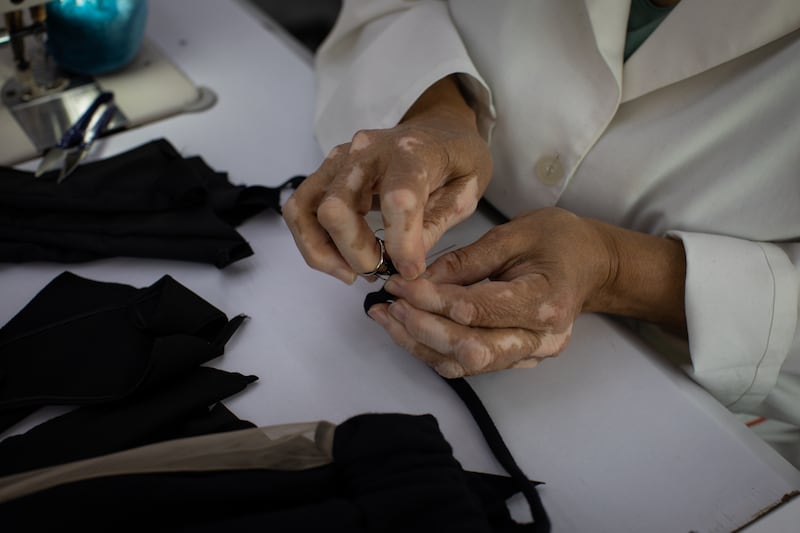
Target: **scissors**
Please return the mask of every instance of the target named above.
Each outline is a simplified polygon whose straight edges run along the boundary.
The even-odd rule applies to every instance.
[[[116,110],[113,100],[113,92],[105,91],[100,93],[79,118],[64,134],[57,145],[49,149],[43,157],[34,175],[37,179],[50,169],[61,167],[57,183],[61,183],[74,170],[87,154],[97,137],[106,129]]]

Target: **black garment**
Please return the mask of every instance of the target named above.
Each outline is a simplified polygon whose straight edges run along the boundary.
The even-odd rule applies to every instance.
[[[229,321],[223,313],[169,276],[165,276],[149,287],[138,289],[128,285],[90,280],[65,272],[55,278],[0,330],[0,413],[6,413],[5,420],[12,423],[31,410],[46,405],[92,405],[124,399],[135,392],[142,393],[173,381],[199,365],[221,355],[225,344],[246,317],[238,316]]]
[[[250,530],[423,531],[549,531],[549,521],[532,483],[518,468],[477,397],[464,380],[467,389],[457,388],[502,465],[510,471],[513,479],[463,472],[432,416],[361,415],[336,428],[332,465],[300,472],[265,470],[128,474],[65,483],[0,504],[0,523],[9,531],[76,527],[86,530],[155,530],[224,531]],[[147,289],[87,280],[65,272],[46,287],[0,331],[0,404],[14,413],[43,399],[45,403],[85,403],[83,407],[0,443],[0,473],[5,474],[73,461],[184,436],[253,426],[223,409],[206,409],[256,379],[196,365],[219,353],[243,317],[231,320],[167,275]],[[112,379],[77,375],[74,384],[43,356],[70,347],[76,340],[84,343],[84,352],[95,345],[86,336],[96,335],[105,342],[95,361]],[[511,520],[504,500],[520,490],[528,500],[535,523],[521,526]],[[120,349],[130,356],[121,369],[107,362],[108,354]],[[66,373],[83,353],[59,359]],[[14,376],[33,377],[32,386],[20,386]],[[35,383],[42,375],[45,387]]]
[[[240,420],[218,402],[242,390],[258,378],[201,366],[155,389],[128,397],[123,400],[82,407],[44,422],[22,434],[9,437],[0,442],[0,476],[7,475],[94,457],[166,440],[254,427],[251,422]]]
[[[546,532],[550,530],[550,522],[547,513],[535,488],[536,482],[531,482],[518,465],[485,407],[466,379],[462,378],[451,379],[442,377],[458,395],[472,415],[492,452],[498,461],[510,475],[516,487],[524,496],[530,509],[534,521],[535,532]],[[366,295],[363,304],[364,311],[368,312],[373,305],[394,301],[394,296],[383,287],[377,291],[370,292]],[[390,274],[397,273],[393,270]]]
[[[332,464],[301,471],[256,470],[200,472],[165,472],[108,476],[59,485],[0,505],[0,522],[6,531],[68,529],[84,531],[265,531],[405,532],[491,532],[538,531],[534,527],[514,523],[503,501],[516,492],[503,477],[465,472],[452,454],[452,449],[442,435],[432,415],[364,414],[345,421],[335,429]]]
[[[277,187],[232,185],[226,173],[213,170],[198,156],[183,158],[165,139],[158,139],[115,156],[82,165],[64,182],[56,184],[57,172],[53,171],[35,180],[31,172],[0,166],[0,262],[23,262],[37,260],[61,262],[80,262],[115,256],[162,258],[210,263],[222,268],[253,253],[250,246],[234,227],[266,209],[280,213],[280,193],[283,188],[297,186],[294,178]]]

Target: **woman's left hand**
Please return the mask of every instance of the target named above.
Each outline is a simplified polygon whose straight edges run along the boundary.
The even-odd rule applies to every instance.
[[[640,305],[662,304],[667,306],[655,313],[672,312],[677,304],[679,320],[683,320],[683,295],[671,294],[684,286],[682,245],[677,241],[633,232],[577,216],[560,208],[547,208],[524,214],[507,223],[495,227],[473,244],[447,254],[435,261],[421,278],[409,281],[393,275],[384,287],[397,298],[392,304],[377,304],[369,309],[369,315],[388,331],[394,342],[426,363],[443,376],[451,378],[515,367],[533,367],[544,358],[558,355],[569,341],[575,319],[581,311],[613,312],[636,317]],[[620,250],[641,252],[630,278],[620,282],[620,268],[630,268],[620,256]],[[656,294],[651,287],[637,287],[640,282],[647,283],[663,281],[663,276],[673,277],[672,283],[663,286],[667,294]],[[654,264],[667,259],[670,263],[670,270]],[[661,314],[640,317],[658,321]]]

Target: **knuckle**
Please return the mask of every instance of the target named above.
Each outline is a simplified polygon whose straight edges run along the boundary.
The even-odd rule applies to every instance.
[[[535,310],[532,316],[533,324],[536,329],[552,332],[563,331],[566,325],[570,324],[573,319],[572,305],[568,302],[556,302],[546,300],[536,302],[528,308]]]
[[[444,255],[438,260],[444,267],[448,275],[456,274],[465,268],[467,261],[467,255],[463,250],[459,249]]]
[[[365,149],[372,145],[374,140],[375,134],[375,130],[359,130],[353,135],[352,140],[349,144],[348,152],[351,154]]]
[[[335,159],[344,154],[349,152],[350,143],[344,143],[335,146],[330,150],[326,158],[330,160]]]
[[[489,229],[485,234],[484,239],[488,242],[493,244],[505,240],[509,235],[514,236],[514,231],[509,222],[507,223],[496,225]]]
[[[416,209],[419,204],[416,196],[410,189],[396,189],[387,192],[382,200],[386,205],[387,208],[395,211],[410,211]]]
[[[301,209],[298,201],[295,196],[292,196],[287,199],[281,210],[282,215],[289,225],[295,225],[297,221],[301,215]]]
[[[556,356],[563,352],[566,348],[569,342],[571,334],[568,332],[564,333],[552,335],[549,343],[551,348],[549,351],[552,356]]]
[[[468,373],[476,372],[481,370],[489,365],[493,359],[491,351],[484,343],[477,339],[473,338],[469,338],[459,343],[455,347],[454,354],[457,360]]]
[[[454,302],[450,308],[448,315],[454,321],[462,325],[469,326],[473,324],[479,314],[479,311],[477,307],[474,303],[461,300]]]
[[[317,209],[317,217],[320,223],[326,228],[330,229],[339,227],[345,222],[346,217],[350,210],[346,203],[339,197],[328,195],[320,203]]]

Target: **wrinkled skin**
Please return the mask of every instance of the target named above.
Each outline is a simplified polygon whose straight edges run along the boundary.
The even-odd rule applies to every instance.
[[[357,275],[374,271],[381,253],[365,217],[371,208],[381,209],[386,250],[400,274],[390,277],[385,288],[397,297],[395,303],[373,305],[368,314],[389,333],[393,341],[448,378],[509,368],[536,366],[542,359],[558,355],[568,344],[575,319],[580,312],[601,312],[653,322],[685,336],[684,286],[685,282],[685,254],[680,241],[636,232],[578,216],[556,207],[526,213],[493,229],[472,245],[445,255],[426,268],[425,256],[446,230],[471,215],[490,180],[492,163],[489,148],[478,132],[474,113],[466,104],[453,78],[446,78],[430,87],[395,128],[357,132],[349,143],[334,148],[317,171],[309,175],[284,206],[282,214],[307,265],[352,284]]]
[[[426,268],[425,255],[445,231],[466,218],[474,211],[491,175],[491,155],[487,144],[478,132],[473,111],[465,104],[453,81],[446,78],[426,93],[398,126],[389,129],[360,131],[353,135],[352,142],[334,147],[318,170],[308,176],[283,207],[284,218],[308,266],[334,276],[346,283],[352,283],[358,274],[372,271],[380,258],[374,235],[364,216],[374,207],[380,208],[382,217],[386,250],[401,275],[409,279],[417,278]],[[428,100],[436,100],[437,106],[430,106]]]
[[[451,378],[514,367],[535,366],[541,359],[558,355],[568,343],[575,319],[590,299],[599,297],[614,275],[612,244],[598,227],[562,209],[550,208],[524,214],[508,223],[494,228],[473,244],[440,257],[419,280],[407,280],[394,276],[386,283],[386,289],[398,298],[394,303],[374,305],[369,312],[370,316],[385,328],[396,343],[432,367],[443,376]]]

